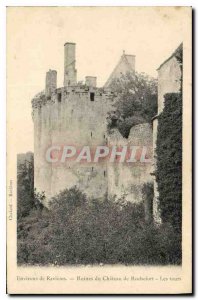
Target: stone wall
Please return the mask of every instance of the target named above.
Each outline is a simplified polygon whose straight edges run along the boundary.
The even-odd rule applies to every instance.
[[[161,223],[160,213],[159,208],[159,203],[158,199],[159,193],[158,194],[157,183],[155,179],[154,182],[154,191],[153,208],[153,218],[156,224],[157,223]],[[158,120],[156,116],[153,121],[153,170],[152,172],[155,177],[156,164],[157,162],[156,151],[157,133],[158,124]]]
[[[178,92],[180,88],[181,71],[179,63],[176,57],[174,56],[173,56],[158,69],[158,114],[159,114],[163,111],[164,105],[164,95],[167,93],[171,93]]]
[[[75,54],[77,46],[73,43],[66,43],[64,46],[64,87],[56,89],[57,79],[57,74],[55,70],[50,70],[46,76],[46,86],[44,91],[36,95],[32,101],[34,128],[34,178],[35,188],[40,192],[44,191],[46,195],[46,207],[48,204],[49,199],[64,189],[73,187],[75,185],[84,192],[91,198],[102,198],[106,194],[120,198],[125,197],[126,201],[139,202],[142,200],[142,188],[143,184],[152,180],[150,173],[151,163],[145,163],[139,162],[130,164],[122,163],[110,163],[106,160],[101,160],[100,163],[78,163],[73,160],[62,162],[53,163],[47,161],[46,156],[47,149],[52,146],[59,146],[62,150],[64,145],[69,146],[74,146],[78,149],[87,146],[93,149],[98,146],[107,145],[111,146],[116,145],[121,145],[148,146],[151,152],[152,144],[152,130],[149,124],[142,124],[132,128],[128,139],[123,138],[117,131],[109,135],[107,128],[107,117],[108,113],[112,108],[116,95],[111,92],[109,88],[96,88],[96,77],[87,75],[85,85],[77,84],[77,75]],[[109,80],[120,77],[128,72],[135,70],[135,56],[123,53]]]
[[[152,150],[152,127],[148,124],[141,124],[133,127],[130,132],[128,139],[123,138],[118,131],[114,131],[112,134],[108,135],[107,130],[107,114],[111,107],[114,101],[115,95],[111,92],[96,88],[89,88],[85,86],[67,87],[58,89],[53,93],[51,98],[46,98],[45,94],[41,93],[33,99],[34,141],[35,173],[35,186],[38,192],[45,191],[48,200],[65,188],[70,188],[75,185],[90,197],[102,197],[107,193],[112,196],[116,195],[117,198],[125,197],[126,201],[139,202],[142,200],[142,188],[143,184],[152,180],[150,173],[152,164],[139,162],[130,164],[122,163],[109,163],[107,160],[99,163],[78,163],[73,161],[52,163],[47,162],[46,157],[46,151],[52,145],[62,146],[65,145],[74,146],[78,148],[88,145],[93,149],[100,145],[106,145],[111,146],[116,145],[141,146],[147,146],[151,154]]]
[[[107,113],[110,109],[113,99],[113,94],[100,89],[76,86],[77,87],[68,87],[58,89],[52,95],[51,99],[47,99],[42,93],[33,100],[34,140],[35,166],[35,186],[38,191],[45,191],[48,199],[65,188],[69,188],[75,185],[85,192],[90,197],[103,196],[107,191],[107,168],[106,164],[86,163],[77,163],[73,162],[54,164],[47,162],[45,156],[47,148],[51,145],[72,145],[78,148],[82,146],[88,145],[93,148],[99,145],[106,145],[107,141],[107,123],[106,119]]]
[[[124,198],[128,201],[135,203],[140,203],[142,200],[142,188],[145,183],[154,181],[151,175],[152,167],[152,160],[153,143],[152,128],[150,124],[146,123],[137,125],[131,128],[130,133],[128,139],[122,137],[120,133],[116,129],[109,137],[109,144],[110,146],[114,145],[118,146],[128,145],[128,147],[133,146],[139,146],[141,151],[143,146],[146,146],[148,150],[148,157],[151,158],[151,163],[144,163],[139,161],[130,163],[110,163],[108,167],[108,193],[113,197],[115,194],[117,199]]]

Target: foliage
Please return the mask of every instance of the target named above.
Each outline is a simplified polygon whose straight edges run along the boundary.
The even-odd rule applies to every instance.
[[[19,229],[18,242],[18,264],[49,265],[84,264],[100,264],[98,263],[111,264],[121,263],[128,264],[179,264],[181,260],[180,243],[179,236],[176,236],[171,227],[158,228],[151,224],[146,224],[144,220],[144,208],[142,204],[135,204],[109,200],[106,196],[103,201],[97,199],[87,200],[84,194],[75,187],[68,190],[64,190],[51,201],[49,210],[32,210],[29,215],[24,218],[23,227]]]
[[[29,160],[24,160],[24,161],[17,164],[17,218],[19,219],[28,215],[29,211],[33,208],[34,204],[34,164],[33,157]]]
[[[158,184],[159,198],[159,202],[162,220],[164,222],[168,222],[173,225],[176,230],[181,230],[182,216],[182,97],[181,93],[165,94],[165,106],[163,111],[158,118],[158,129],[156,153],[157,155],[157,164],[156,179]]]
[[[109,113],[108,118],[108,129],[118,128],[118,129],[123,136],[127,138],[129,134],[131,127],[136,125],[142,123],[150,122],[151,120],[157,112],[157,81],[154,79],[144,74],[139,74],[135,72],[130,72],[121,77],[113,80],[110,86],[111,90],[118,94],[114,105],[114,109]]]
[[[22,162],[18,162],[17,167],[17,218],[19,221],[23,218],[29,215],[29,212],[33,209],[37,208],[42,209],[43,207],[43,202],[45,199],[45,195],[46,194],[37,192],[34,188],[34,161],[33,156],[27,160],[25,160]]]
[[[164,109],[158,118],[158,132],[156,149],[157,157],[157,166],[156,179],[158,184],[159,198],[159,202],[161,213],[162,221],[171,223],[175,230],[181,233],[182,227],[182,97],[183,75],[183,45],[181,44],[177,49],[174,54],[179,64],[181,72],[180,85],[180,89],[179,93],[169,93],[164,96]]]
[[[144,202],[145,212],[145,219],[146,221],[151,222],[153,217],[153,205],[154,191],[154,187],[153,183],[149,182],[144,184],[142,190],[142,197]]]
[[[30,243],[28,247],[29,250],[26,249],[26,238],[30,235],[28,235],[32,228],[35,222],[42,221],[37,219],[39,215],[43,209],[42,201],[44,200],[45,196],[43,193],[39,193],[34,190],[34,166],[33,155],[30,159],[22,161],[18,161],[17,168],[17,248],[18,253],[23,253],[23,261],[27,261],[26,257],[28,252],[31,248]]]

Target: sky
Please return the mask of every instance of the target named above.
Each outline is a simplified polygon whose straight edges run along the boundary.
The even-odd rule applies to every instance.
[[[167,59],[183,40],[187,29],[186,23],[189,16],[189,9],[164,7],[165,8],[114,7],[8,7],[7,12],[7,111],[8,133],[12,132],[12,139],[11,144],[15,146],[18,153],[33,151],[33,123],[31,115],[31,99],[39,92],[45,88],[45,74],[50,69],[57,70],[58,87],[63,86],[64,53],[64,42],[76,42],[76,64],[78,81],[84,80],[85,76],[97,76],[98,87],[103,85],[117,63],[124,50],[128,54],[136,55],[136,71],[143,72],[157,78],[157,69],[162,62]]]

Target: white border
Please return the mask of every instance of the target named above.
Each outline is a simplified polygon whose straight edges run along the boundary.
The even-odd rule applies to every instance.
[[[144,0],[122,0],[124,1],[118,0],[52,0],[48,1],[44,0],[29,0],[28,2],[25,0],[3,0],[1,6],[191,6],[196,7],[196,0],[150,0],[149,2]]]
[[[29,0],[27,3],[27,0],[2,0],[0,3],[0,54],[1,61],[0,74],[0,85],[1,87],[0,92],[1,96],[0,99],[1,103],[0,110],[0,135],[1,139],[0,146],[0,194],[1,198],[0,207],[0,226],[1,230],[0,247],[0,298],[3,299],[7,299],[6,291],[5,287],[6,283],[6,213],[5,215],[6,207],[6,159],[5,161],[6,153],[6,6],[192,6],[195,11],[198,6],[198,0],[155,0],[151,1],[141,0],[134,0],[130,1],[124,0],[89,0],[85,1],[81,0]],[[196,142],[198,139],[198,125],[195,123],[195,128]],[[196,22],[194,22],[194,31],[196,36],[197,27]],[[196,105],[196,99],[194,99],[194,107],[197,113],[198,109]],[[134,299],[146,298],[146,296],[139,297],[133,296]],[[195,49],[197,49],[197,41],[195,35]],[[198,185],[198,180],[196,177],[195,186],[196,188]],[[197,78],[193,85],[198,86]],[[195,286],[197,286],[198,281],[195,277]],[[194,167],[198,165],[197,161],[194,162]],[[196,73],[197,67],[197,63],[194,67]],[[196,213],[198,209],[198,205],[196,205]],[[77,297],[66,297],[73,299]],[[176,297],[169,297],[169,299],[173,299]],[[57,299],[57,295],[52,298]],[[196,224],[196,216],[194,222]],[[197,266],[197,260],[196,258],[196,268]],[[36,297],[41,299],[41,296]],[[19,296],[16,298],[23,298]],[[194,121],[196,122],[196,116]],[[195,229],[195,235],[196,233],[196,227]],[[124,297],[118,297],[123,299]],[[93,296],[88,298],[94,298]],[[194,196],[195,199],[196,192]]]

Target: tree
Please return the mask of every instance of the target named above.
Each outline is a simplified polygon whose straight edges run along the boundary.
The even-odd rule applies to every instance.
[[[150,122],[157,112],[157,81],[147,75],[143,74],[139,74],[135,72],[128,72],[127,74],[113,80],[110,86],[111,90],[115,92],[117,96],[115,101],[113,110],[109,113],[108,118],[108,129],[110,130],[116,127],[124,137],[127,138],[130,132],[131,127],[136,125],[142,123]]]
[[[28,215],[30,211],[34,205],[34,164],[33,155],[30,159],[26,159],[22,162],[18,162],[17,167],[17,218],[19,219]]]
[[[17,216],[18,220],[20,220],[30,214],[31,210],[37,208],[42,209],[43,207],[43,203],[45,199],[45,194],[44,192],[38,193],[34,187],[34,160],[33,155],[29,155],[28,160],[26,157],[24,160],[20,161],[18,159],[17,168]]]

